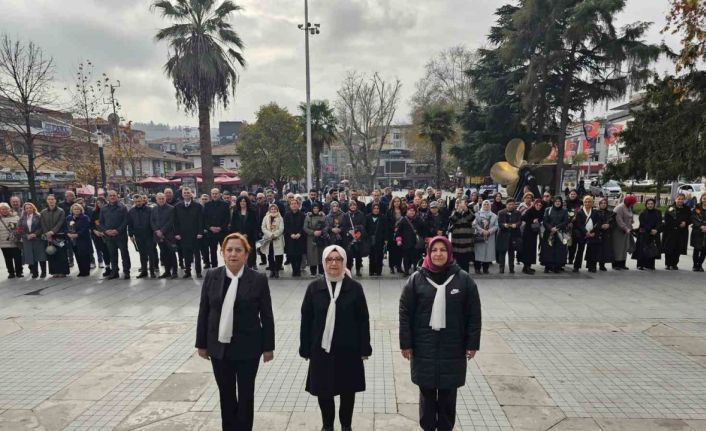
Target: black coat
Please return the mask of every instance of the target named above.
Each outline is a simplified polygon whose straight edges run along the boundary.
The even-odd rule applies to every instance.
[[[675,205],[671,205],[664,214],[664,224],[663,247],[665,254],[678,254],[685,255],[687,251],[689,236],[688,227],[691,221],[691,210],[685,206],[679,208]],[[685,222],[685,227],[680,227],[681,222]]]
[[[496,251],[500,253],[506,252],[509,248],[511,242],[518,243],[521,239],[521,215],[519,211],[515,210],[509,213],[507,209],[501,209],[498,214],[498,225],[499,229],[496,239]],[[504,227],[504,224],[514,224],[515,228],[509,227]],[[520,247],[515,247],[514,250],[519,250]]]
[[[150,219],[152,208],[146,205],[140,206],[142,207],[134,206],[128,211],[127,230],[129,236],[133,236],[137,235],[138,237],[147,236],[151,237],[153,231],[150,223]]]
[[[204,205],[203,214],[204,225],[207,229],[210,227],[221,227],[221,234],[226,233],[230,219],[230,215],[229,204],[221,199],[213,201],[214,200],[208,202]]]
[[[89,217],[82,213],[76,220],[72,214],[66,218],[67,233],[75,233],[79,235],[71,244],[76,253],[81,256],[90,257],[93,251],[90,232],[90,225],[91,223]]]
[[[691,237],[691,245],[697,250],[702,250],[706,249],[706,233],[701,231],[701,227],[706,226],[706,209],[699,203],[692,212],[691,219],[692,228]]]
[[[327,311],[331,300],[325,279],[321,278],[310,283],[307,289],[301,309],[300,346],[299,355],[309,360],[309,368],[306,385],[306,390],[313,395],[329,396],[365,391],[365,377],[362,357],[368,357],[373,353],[370,341],[369,315],[365,296],[361,284],[346,276],[337,288],[342,288],[336,302],[336,317],[330,353],[326,353],[321,346]]]
[[[203,283],[197,323],[196,348],[207,349],[210,356],[217,359],[223,359],[228,349],[231,359],[250,359],[259,358],[263,352],[269,352],[275,349],[274,323],[269,286],[267,276],[245,267],[238,286],[234,307],[233,333],[232,342],[228,344],[219,342],[218,338],[221,310],[226,291],[226,268],[222,266],[217,268],[207,271]]]
[[[372,214],[369,214],[366,220],[365,231],[369,242],[372,246],[383,247],[385,242],[388,241],[389,233],[388,231],[389,227],[387,217],[383,214],[379,214],[374,222]]]
[[[175,235],[181,236],[180,244],[185,247],[194,248],[198,247],[197,235],[203,234],[204,230],[203,213],[203,208],[201,204],[193,200],[187,209],[184,201],[180,201],[174,208],[174,227]]]
[[[650,210],[646,209],[639,214],[639,227],[637,231],[637,240],[635,246],[635,250],[632,254],[632,258],[638,261],[638,266],[642,266],[650,260],[660,258],[659,254],[655,256],[649,256],[646,252],[649,247],[653,248],[656,247],[656,250],[661,250],[660,232],[662,228],[662,215],[660,211],[656,209]],[[657,230],[656,234],[652,236],[651,230]]]
[[[537,262],[538,241],[539,230],[543,220],[544,213],[544,209],[537,210],[533,207],[531,207],[522,215],[521,219],[525,223],[522,233],[522,246],[520,255],[522,263],[526,265],[531,265]],[[538,225],[533,229],[533,224],[534,220],[538,220]]]
[[[242,216],[240,211],[236,208],[231,215],[228,231],[231,233],[237,232],[246,235],[249,242],[253,244],[258,240],[258,232],[261,232],[261,220],[258,221],[258,218],[254,210],[248,209],[245,216]]]
[[[594,211],[598,214],[599,226],[599,230],[598,230],[600,241],[597,261],[601,263],[606,263],[613,262],[614,258],[612,233],[616,224],[614,212],[607,209],[604,210],[598,209]],[[608,225],[608,229],[601,229],[604,224]]]
[[[307,236],[304,230],[304,224],[306,216],[301,210],[294,213],[290,211],[284,215],[284,228],[285,252],[287,255],[300,256],[306,254],[307,248],[306,244]],[[292,239],[290,235],[298,234],[302,235],[297,239]]]
[[[417,235],[423,237],[424,231],[424,223],[420,218],[416,217],[411,220],[405,216],[400,219],[400,221],[397,226],[397,231],[395,236],[402,236],[402,250],[410,250],[415,248],[417,244]]]
[[[543,225],[545,229],[541,244],[541,264],[551,266],[562,266],[566,264],[568,250],[567,246],[560,241],[557,235],[552,235],[551,228],[555,227],[559,230],[556,232],[567,232],[569,221],[569,216],[568,211],[564,208],[558,208],[551,206],[545,210],[543,221]]]
[[[446,328],[439,331],[431,330],[430,321],[436,290],[425,278],[432,278],[430,273],[425,269],[415,272],[408,280],[401,295],[399,310],[399,336],[401,350],[412,349],[411,371],[412,381],[423,389],[451,389],[465,385],[467,367],[466,350],[478,350],[480,345],[481,327],[481,305],[476,285],[470,276],[455,264],[447,273],[447,277],[455,274],[454,278],[446,287]]]

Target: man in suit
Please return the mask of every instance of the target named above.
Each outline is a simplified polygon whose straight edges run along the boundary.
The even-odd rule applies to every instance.
[[[135,195],[133,199],[135,205],[128,211],[127,231],[130,238],[134,243],[139,253],[141,265],[137,278],[146,278],[149,269],[150,278],[156,278],[156,273],[158,270],[158,258],[151,225],[150,218],[152,209],[146,205],[146,197],[142,195]]]
[[[109,279],[115,279],[119,277],[118,268],[118,251],[120,254],[123,267],[124,279],[130,279],[130,269],[131,265],[127,242],[127,209],[123,203],[119,201],[118,195],[115,190],[108,190],[108,203],[100,210],[98,229],[104,234],[103,239],[106,244],[112,271],[103,275]]]
[[[218,188],[211,189],[211,201],[205,204],[203,215],[210,254],[209,262],[211,267],[218,267],[218,256],[217,251],[219,245],[225,236],[230,219],[230,205],[221,198],[221,194]]]
[[[203,284],[197,323],[196,346],[200,357],[210,360],[219,390],[222,422],[222,430],[227,431],[252,431],[254,412],[254,396],[255,380],[261,355],[264,363],[272,360],[275,346],[275,332],[270,293],[267,276],[246,267],[251,245],[241,233],[231,233],[225,238],[221,251],[226,265],[206,273]]]
[[[310,189],[308,199],[304,200],[302,204],[302,213],[306,214],[312,211],[312,207],[316,204],[322,205],[318,198],[318,192],[314,189]]]
[[[152,209],[150,221],[157,242],[160,250],[160,260],[164,266],[164,273],[158,277],[163,279],[170,278],[174,279],[178,277],[178,271],[175,251],[176,247],[174,235],[174,207],[168,204],[164,192],[156,194],[157,206]]]
[[[199,241],[203,236],[203,209],[201,205],[193,199],[192,190],[188,187],[184,187],[182,190],[183,201],[180,201],[175,207],[175,238],[178,242],[182,251],[184,262],[184,274],[183,278],[191,278],[191,265],[194,264],[197,278],[201,278],[201,262],[199,245]]]

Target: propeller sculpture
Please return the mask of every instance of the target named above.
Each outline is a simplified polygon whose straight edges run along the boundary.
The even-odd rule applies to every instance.
[[[541,143],[533,145],[528,155],[528,160],[524,160],[525,148],[525,143],[522,139],[516,138],[509,141],[505,150],[506,161],[496,162],[491,168],[490,174],[493,181],[507,187],[508,195],[518,201],[521,200],[525,186],[537,197],[540,193],[538,186],[551,184],[554,166],[540,163],[550,155],[552,147],[549,143]]]

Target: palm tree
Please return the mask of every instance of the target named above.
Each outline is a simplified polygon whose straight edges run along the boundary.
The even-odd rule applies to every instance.
[[[333,110],[326,100],[320,101],[311,101],[311,117],[312,153],[314,168],[315,186],[317,190],[321,190],[321,168],[320,157],[325,147],[329,147],[336,139],[336,129],[337,121]],[[306,103],[301,103],[299,107],[301,114],[300,118],[302,130],[306,131]]]
[[[198,112],[203,187],[207,190],[213,186],[213,163],[210,130],[210,115],[213,108],[220,104],[225,108],[235,93],[235,89],[238,79],[237,66],[245,67],[245,61],[241,52],[245,46],[228,21],[229,17],[241,8],[231,1],[226,0],[216,7],[217,0],[157,0],[152,5],[152,9],[158,9],[161,16],[175,22],[171,26],[161,29],[155,36],[156,41],[168,41],[170,49],[169,56],[164,69],[175,87],[177,104],[183,106],[186,111],[191,113]]]
[[[419,126],[419,136],[430,140],[434,148],[435,153],[436,173],[436,187],[440,189],[442,186],[442,153],[443,143],[455,135],[454,125],[456,116],[453,108],[442,105],[435,104],[424,108],[421,114]]]

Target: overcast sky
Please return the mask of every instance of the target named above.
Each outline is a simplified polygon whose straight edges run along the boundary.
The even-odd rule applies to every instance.
[[[386,78],[398,77],[404,84],[397,122],[407,120],[409,99],[428,59],[442,49],[460,44],[473,48],[481,47],[494,20],[493,11],[503,3],[499,0],[310,0],[310,23],[321,23],[321,34],[311,38],[312,98],[335,100],[337,90],[347,71],[379,72]],[[54,57],[59,90],[71,78],[79,61],[88,57],[95,64],[97,73],[105,72],[122,83],[118,95],[123,106],[122,116],[128,120],[164,122],[174,125],[197,125],[197,119],[177,110],[173,88],[161,69],[167,57],[167,44],[154,42],[154,33],[167,23],[149,9],[150,0],[0,0],[0,29],[15,37],[32,40]],[[299,102],[305,99],[304,36],[296,25],[303,22],[303,0],[241,0],[235,2],[245,9],[231,21],[246,45],[244,55],[249,65],[242,71],[235,100],[228,108],[215,113],[212,121],[241,119],[252,121],[257,110],[261,105],[274,101],[295,113]],[[664,39],[671,46],[678,46],[677,37],[658,33],[664,24],[668,5],[666,0],[628,0],[628,5],[618,22],[623,23],[639,20],[655,22],[647,39],[656,43]],[[669,67],[663,62],[657,66],[662,71]]]

